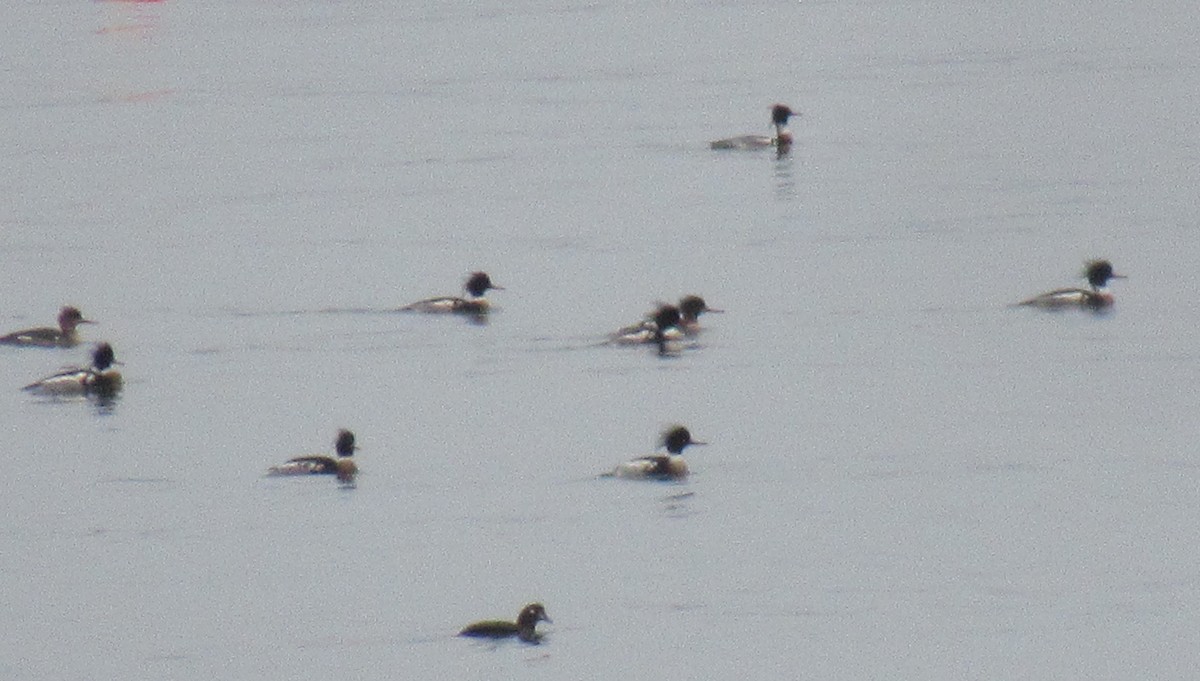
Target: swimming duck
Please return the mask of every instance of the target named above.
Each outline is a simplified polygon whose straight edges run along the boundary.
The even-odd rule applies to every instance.
[[[461,630],[458,636],[499,639],[515,636],[524,642],[536,644],[540,642],[543,635],[535,631],[536,624],[541,621],[552,623],[541,603],[532,603],[525,606],[520,612],[515,623],[501,620],[489,620],[472,623]]]
[[[82,324],[91,324],[96,322],[84,318],[79,309],[71,306],[63,306],[57,318],[59,328],[42,327],[20,330],[0,337],[0,344],[34,347],[72,347],[80,343],[75,328]]]
[[[748,149],[776,148],[782,151],[787,149],[794,141],[793,135],[786,127],[791,116],[801,115],[782,104],[776,104],[771,107],[771,117],[775,132],[775,136],[753,135],[746,135],[714,141],[710,143],[710,148],[723,150],[730,149],[742,150]]]
[[[480,316],[487,314],[490,309],[490,304],[487,299],[483,297],[487,290],[505,290],[494,284],[486,272],[472,272],[463,286],[467,298],[450,296],[436,297],[416,302],[400,308],[400,311],[411,311],[427,313],[449,313]]]
[[[70,368],[25,386],[23,390],[45,395],[61,396],[94,394],[99,395],[113,395],[121,389],[123,382],[120,372],[111,367],[116,363],[113,347],[107,343],[99,343],[92,353],[92,365],[87,368]]]
[[[685,337],[696,337],[701,329],[697,319],[705,312],[720,313],[724,311],[708,307],[704,299],[695,295],[687,295],[680,299],[678,307],[679,321],[676,325],[665,329],[663,335],[667,341],[679,340]],[[660,306],[657,310],[641,322],[620,329],[609,337],[609,343],[624,345],[657,343],[656,331],[658,327],[653,318],[668,306]]]
[[[681,453],[688,445],[704,445],[708,443],[693,440],[687,428],[680,426],[673,426],[663,433],[660,446],[666,448],[667,454],[658,454],[637,458],[618,465],[610,475],[623,478],[666,480],[678,480],[686,477],[689,472],[688,466]]]
[[[353,482],[358,470],[352,457],[356,448],[354,435],[350,430],[342,429],[338,433],[335,443],[336,458],[328,456],[316,455],[298,457],[291,459],[285,463],[269,469],[268,475],[336,475],[340,482]]]
[[[1112,306],[1115,298],[1107,288],[1108,282],[1112,279],[1122,279],[1127,277],[1115,273],[1110,261],[1102,259],[1086,262],[1085,274],[1091,289],[1073,288],[1059,289],[1042,294],[1018,303],[1021,306],[1030,306],[1048,309],[1060,309],[1074,307],[1080,307],[1098,310]]]

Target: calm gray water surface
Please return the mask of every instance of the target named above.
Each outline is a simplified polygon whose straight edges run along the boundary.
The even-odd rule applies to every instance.
[[[2,327],[44,324],[68,301],[102,323],[83,332],[115,344],[128,384],[115,405],[40,401],[17,389],[87,351],[0,349],[0,448],[9,467],[0,484],[0,676],[13,679],[754,678],[887,679],[1187,678],[1200,664],[1200,494],[1194,385],[1200,380],[1198,282],[1200,17],[1191,1],[628,3],[486,0],[482,3],[38,2],[7,7],[0,78]],[[597,347],[605,332],[636,319],[653,302],[694,291],[718,306],[699,347],[666,361],[638,349]],[[678,420],[712,445],[689,451],[694,475],[683,485],[639,484],[594,477],[622,459],[649,452],[659,427]],[[1109,256],[1125,274],[1113,314],[1044,314],[1007,304],[1077,280],[1084,259]],[[419,297],[456,291],[465,272],[483,267],[504,287],[488,326],[390,312]],[[353,490],[324,479],[267,479],[262,472],[290,456],[329,449],[338,426],[357,431],[363,475]],[[544,646],[477,644],[452,635],[472,618],[511,616],[529,600],[542,600],[555,621]],[[804,110],[791,157],[710,152],[707,139],[766,130],[767,106],[781,100]]]

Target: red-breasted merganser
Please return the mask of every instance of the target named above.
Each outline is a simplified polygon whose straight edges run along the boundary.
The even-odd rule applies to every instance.
[[[36,347],[72,347],[80,343],[75,328],[82,324],[91,324],[96,322],[84,318],[79,309],[71,306],[65,306],[61,308],[57,320],[60,328],[43,327],[21,330],[0,337],[0,344]]]
[[[1086,264],[1085,275],[1091,287],[1090,289],[1068,288],[1051,291],[1018,303],[1023,306],[1031,306],[1049,309],[1058,309],[1078,307],[1100,310],[1111,306],[1115,299],[1106,287],[1110,279],[1124,279],[1124,275],[1116,274],[1110,261],[1101,259],[1090,261]]]
[[[689,431],[684,426],[673,426],[663,433],[660,446],[666,448],[667,454],[657,454],[638,458],[618,465],[610,475],[623,478],[666,480],[675,480],[685,478],[689,472],[688,466],[681,453],[688,445],[704,445],[708,443],[693,440]]]
[[[486,272],[472,272],[464,285],[464,290],[468,298],[450,296],[436,297],[416,302],[400,308],[400,311],[413,311],[427,313],[450,313],[479,316],[487,314],[490,309],[490,303],[483,296],[487,290],[505,290],[494,284]]]
[[[268,475],[336,475],[340,482],[353,482],[358,470],[352,456],[356,450],[354,433],[343,428],[338,433],[335,443],[336,458],[322,455],[312,455],[293,458],[283,464],[269,468]]]
[[[516,637],[525,642],[535,644],[540,643],[543,636],[534,629],[539,621],[553,623],[546,613],[543,605],[539,603],[532,603],[525,606],[519,614],[515,622],[500,620],[488,620],[472,623],[461,630],[458,636],[498,639],[503,638]]]
[[[776,104],[771,107],[772,123],[775,129],[775,136],[753,135],[747,135],[714,141],[709,144],[712,149],[752,149],[775,148],[783,150],[791,146],[794,140],[793,135],[787,128],[790,117],[801,115],[782,104]]]
[[[95,394],[100,395],[113,395],[121,389],[123,382],[121,374],[111,366],[116,363],[115,354],[111,345],[107,343],[100,343],[92,353],[92,365],[87,368],[71,368],[27,385],[22,389],[43,395],[62,396]]]
[[[687,337],[696,337],[701,330],[698,320],[702,313],[722,313],[722,310],[709,307],[702,297],[694,295],[687,295],[680,299],[677,309],[679,313],[679,320],[677,324],[664,330],[663,335],[667,341],[675,341]],[[656,343],[658,326],[654,320],[659,313],[672,306],[661,305],[658,309],[641,322],[621,328],[608,339],[610,343],[626,345]]]

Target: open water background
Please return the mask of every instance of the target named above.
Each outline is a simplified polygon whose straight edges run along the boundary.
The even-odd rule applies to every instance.
[[[0,676],[15,679],[575,678],[1054,679],[1190,678],[1200,666],[1200,467],[1195,387],[1199,380],[1200,15],[1191,1],[614,2],[563,0],[338,3],[39,1],[8,6],[0,43],[0,320],[4,330],[48,323],[66,302],[100,322],[82,333],[114,343],[128,384],[115,405],[37,400],[18,387],[86,356],[87,350],[0,349],[0,625]],[[684,293],[700,293],[727,314],[708,317],[700,344],[677,358],[597,345],[607,332]],[[694,475],[682,485],[596,479],[620,460],[650,452],[660,427],[680,421],[711,445],[688,451]],[[1087,257],[1110,257],[1123,274],[1111,314],[1047,313],[1007,305],[1041,291],[1074,284]],[[418,297],[454,292],[470,269],[486,269],[502,287],[488,325],[391,312]],[[269,479],[264,470],[294,455],[329,450],[337,427],[358,433],[361,478],[352,490],[325,479]],[[542,647],[471,643],[453,634],[472,619],[508,616],[540,599],[555,620]],[[792,155],[710,152],[708,139],[767,130],[767,107],[778,100],[803,110]]]

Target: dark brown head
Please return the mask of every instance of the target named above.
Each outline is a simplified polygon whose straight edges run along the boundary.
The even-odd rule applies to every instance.
[[[782,127],[787,125],[790,117],[800,115],[799,113],[792,110],[787,106],[782,104],[776,104],[771,107],[772,117],[772,123],[777,127]]]
[[[541,603],[532,603],[525,606],[518,615],[516,623],[519,630],[526,631],[533,631],[537,622],[542,621],[552,623]]]
[[[92,359],[93,369],[98,372],[108,370],[115,362],[115,354],[112,346],[108,343],[100,343],[93,352]]]
[[[1110,279],[1121,278],[1126,278],[1122,275],[1116,274],[1110,261],[1102,259],[1098,260],[1089,261],[1086,266],[1086,276],[1092,288],[1097,290],[1105,287]]]
[[[355,444],[355,437],[353,433],[346,429],[340,429],[335,442],[335,451],[339,457],[351,457],[357,448]]]
[[[95,323],[90,320],[85,319],[79,309],[72,306],[64,306],[60,311],[57,320],[61,330],[65,333],[72,333],[78,325],[82,324]]]
[[[708,443],[693,440],[689,431],[684,426],[674,426],[665,431],[662,436],[661,446],[665,447],[670,454],[679,455],[688,445],[703,445]]]
[[[708,307],[705,300],[699,296],[693,295],[689,295],[680,299],[679,308],[683,322],[695,322],[701,314],[706,312],[719,313],[723,311]]]
[[[474,272],[469,277],[464,286],[465,290],[473,297],[480,297],[484,295],[488,289],[503,290],[503,288],[493,284],[488,275],[484,272]]]

